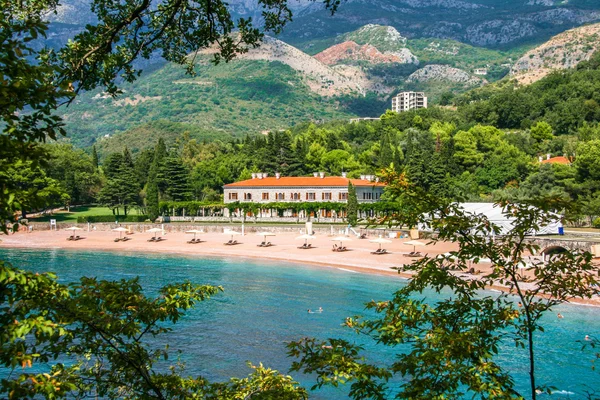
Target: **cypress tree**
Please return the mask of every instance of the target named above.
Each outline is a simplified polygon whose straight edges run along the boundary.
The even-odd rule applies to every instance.
[[[158,162],[153,161],[149,169],[147,184],[146,189],[146,199],[147,213],[151,221],[157,220],[155,219],[159,217],[159,200],[158,177]]]
[[[358,202],[355,187],[350,181],[348,184],[348,189],[347,212],[347,219],[349,224],[353,227],[357,225],[358,217]]]
[[[99,165],[99,160],[97,152],[95,145],[93,145],[92,150],[92,162],[95,169],[98,169]]]
[[[155,148],[155,158],[158,162],[162,162],[163,158],[167,156],[167,151],[165,143],[163,139],[164,138],[159,138],[158,142]]]
[[[388,132],[384,132],[380,141],[380,148],[379,167],[384,168],[388,168],[394,160],[394,149],[392,148],[392,144],[390,140],[390,136]]]
[[[163,160],[167,153],[165,143],[161,137],[156,145],[153,159],[149,169],[146,191],[146,200],[147,212],[150,220],[153,221],[158,218],[160,213],[159,208],[159,174]]]

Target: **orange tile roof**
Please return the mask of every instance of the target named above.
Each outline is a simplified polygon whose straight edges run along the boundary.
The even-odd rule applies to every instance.
[[[571,164],[571,161],[565,157],[563,156],[556,156],[558,157],[554,157],[541,161],[541,163],[546,164],[544,163],[561,164],[567,165]]]
[[[342,177],[333,176],[324,178],[316,177],[281,177],[278,179],[275,177],[257,178],[246,180],[224,185],[225,188],[246,187],[347,187],[350,180],[356,187],[369,187],[373,186],[384,187],[385,183],[358,179],[351,179]]]

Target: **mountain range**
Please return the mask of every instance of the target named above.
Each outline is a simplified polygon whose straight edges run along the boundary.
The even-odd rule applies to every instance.
[[[295,18],[280,37],[266,37],[261,46],[225,65],[213,66],[209,61],[213,49],[202,51],[195,78],[185,75],[183,69],[156,59],[144,65],[146,71],[136,83],[123,85],[124,94],[113,100],[99,91],[82,94],[74,105],[62,111],[71,140],[83,147],[98,141],[100,148],[111,148],[110,142],[122,141],[124,132],[139,139],[141,132],[156,134],[161,130],[172,136],[183,130],[200,139],[257,133],[286,128],[302,122],[379,115],[389,108],[390,97],[401,90],[424,90],[433,104],[446,92],[458,93],[502,79],[516,78],[522,84],[531,83],[557,68],[569,68],[590,57],[599,45],[600,23],[564,31],[568,28],[600,19],[600,6],[586,0],[555,1],[551,0],[521,0],[510,3],[498,0],[413,0],[364,2],[359,0],[345,1],[333,17],[316,2],[298,0],[291,3]],[[60,45],[81,28],[82,24],[94,22],[86,1],[67,1],[49,18],[52,22],[47,45]],[[257,16],[258,9],[254,0],[242,1],[233,0],[229,5],[236,16]]]

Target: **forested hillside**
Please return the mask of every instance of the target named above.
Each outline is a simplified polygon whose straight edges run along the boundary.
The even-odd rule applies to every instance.
[[[263,130],[282,129],[307,120],[325,120],[348,118],[356,114],[345,109],[339,101],[316,95],[307,86],[302,77],[288,66],[276,61],[272,62],[248,60],[236,61],[216,67],[210,64],[207,57],[198,65],[196,77],[189,77],[183,68],[169,64],[149,74],[143,76],[135,83],[121,85],[124,93],[115,99],[98,91],[85,93],[71,106],[63,110],[70,141],[80,146],[89,146],[99,137],[125,131],[153,121],[163,119],[175,123],[188,124],[193,130],[220,132],[235,136],[250,133],[259,133]]]
[[[66,145],[49,145],[56,157],[48,170],[36,170],[40,176],[55,180],[53,187],[64,190],[65,198],[73,202],[97,201],[115,208],[115,197],[110,195],[111,187],[128,188],[130,205],[145,209],[146,183],[153,164],[161,200],[219,202],[223,184],[249,178],[252,172],[278,172],[290,176],[307,175],[319,170],[337,176],[344,171],[351,177],[367,174],[376,174],[387,168],[405,172],[409,180],[441,196],[453,199],[474,201],[506,199],[530,199],[544,194],[569,199],[578,207],[574,219],[591,223],[600,215],[600,113],[600,54],[575,69],[555,73],[530,86],[517,88],[510,85],[500,88],[479,89],[457,99],[457,109],[436,107],[403,113],[386,112],[380,121],[349,123],[344,121],[321,124],[306,122],[284,131],[273,131],[267,135],[249,135],[236,139],[225,137],[211,141],[203,141],[186,132],[175,138],[175,128],[168,145],[161,139],[133,156],[124,143],[104,147],[99,169],[89,167],[96,164],[96,148],[91,157]],[[563,163],[540,163],[550,156],[564,156]],[[172,127],[153,126],[158,131]],[[160,163],[153,161],[160,152]],[[61,170],[70,172],[65,174],[55,173]],[[56,201],[63,199],[59,192]]]
[[[490,86],[471,91],[457,98],[455,102],[464,118],[468,120],[495,125],[501,128],[513,129],[528,128],[537,120],[547,121],[559,135],[576,134],[585,122],[594,122],[600,119],[600,70],[600,58],[597,53],[590,61],[582,62],[573,70],[554,72],[545,78],[529,86],[515,86],[515,82],[507,82],[501,86]]]

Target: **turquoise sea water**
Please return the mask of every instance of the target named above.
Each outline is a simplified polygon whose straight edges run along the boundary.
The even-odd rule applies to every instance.
[[[54,250],[13,250],[1,249],[0,257],[29,270],[56,272],[62,282],[76,281],[82,276],[95,276],[102,279],[117,279],[139,277],[142,285],[151,292],[168,283],[188,279],[194,282],[224,286],[225,292],[206,302],[201,303],[176,325],[174,331],[162,338],[174,351],[181,350],[188,374],[200,374],[212,380],[224,380],[231,376],[245,376],[250,372],[245,363],[249,361],[287,372],[292,360],[286,357],[285,342],[308,336],[320,338],[340,337],[364,344],[368,358],[389,363],[394,360],[394,351],[357,336],[341,325],[346,317],[364,313],[364,303],[372,299],[383,300],[390,298],[393,292],[404,284],[401,278],[360,274],[338,269],[273,262],[235,259],[199,258],[169,255],[145,255],[137,253],[109,253]],[[547,399],[584,399],[586,391],[600,390],[600,372],[591,370],[592,353],[581,349],[585,334],[600,337],[600,308],[564,305],[555,310],[565,316],[559,320],[554,313],[547,316],[544,322],[546,331],[537,335],[538,382],[554,386],[558,390]],[[509,343],[502,350],[499,361],[512,372],[520,389],[527,388],[527,372],[524,353]],[[312,398],[323,399],[346,398],[343,389],[327,389],[312,393]],[[296,379],[307,387],[314,383],[311,377],[295,375]],[[307,309],[323,307],[324,313],[307,314]],[[436,294],[428,294],[433,300]]]

